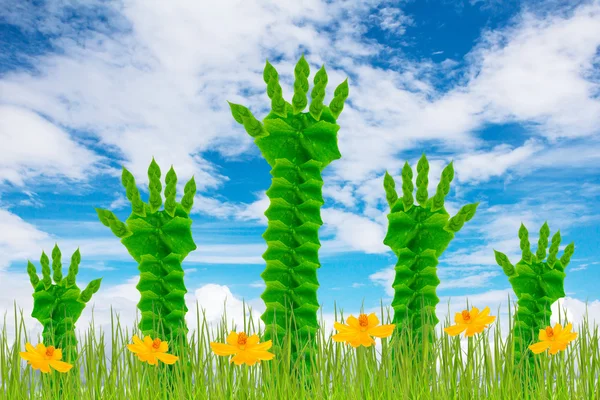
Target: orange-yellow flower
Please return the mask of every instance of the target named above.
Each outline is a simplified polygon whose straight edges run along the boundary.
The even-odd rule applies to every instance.
[[[167,364],[174,364],[178,359],[178,357],[167,353],[168,349],[168,344],[166,341],[162,341],[158,338],[153,339],[149,336],[145,336],[143,341],[135,334],[132,339],[135,344],[128,344],[127,346],[129,350],[143,362],[147,362],[151,365],[157,365],[157,359]]]
[[[378,326],[380,322],[374,312],[368,315],[360,313],[358,319],[351,315],[346,319],[347,325],[335,321],[334,326],[340,333],[333,335],[332,339],[337,342],[345,342],[356,348],[361,345],[368,347],[375,343],[371,336],[382,338],[390,336],[394,332],[395,324],[383,325]]]
[[[480,313],[478,308],[473,307],[470,312],[468,310],[464,310],[460,313],[455,313],[455,322],[456,324],[446,328],[443,330],[451,336],[455,336],[465,331],[465,337],[469,337],[474,336],[475,333],[481,333],[490,323],[494,322],[496,317],[488,315],[490,311],[489,307],[485,307]]]
[[[565,350],[566,346],[577,337],[577,333],[571,331],[573,324],[569,323],[563,328],[558,322],[553,328],[549,326],[544,329],[540,329],[539,334],[539,338],[540,342],[530,345],[529,348],[533,353],[538,354],[550,348],[549,353],[555,355],[558,351]]]
[[[50,367],[62,373],[67,372],[72,368],[71,364],[61,361],[62,357],[62,350],[54,348],[54,346],[50,346],[46,347],[43,343],[40,343],[34,348],[29,342],[25,344],[26,352],[20,352],[20,355],[23,359],[27,360],[29,365],[35,370],[39,369],[43,373],[50,373]]]
[[[229,362],[234,362],[237,366],[244,363],[251,366],[262,360],[270,360],[274,358],[274,354],[267,351],[273,345],[271,340],[263,343],[259,343],[259,337],[255,334],[248,337],[244,332],[237,333],[233,331],[228,335],[226,344],[223,343],[211,342],[210,345],[215,355],[224,356],[234,355]]]

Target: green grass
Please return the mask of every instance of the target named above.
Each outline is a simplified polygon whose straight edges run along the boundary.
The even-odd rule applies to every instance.
[[[6,328],[6,315],[0,337],[0,399],[187,399],[481,399],[600,399],[599,385],[600,359],[598,327],[588,325],[587,315],[578,329],[578,336],[565,351],[551,357],[545,353],[535,356],[536,365],[533,377],[524,376],[512,363],[511,335],[501,341],[499,318],[482,334],[469,339],[466,351],[462,351],[459,337],[448,337],[438,326],[430,357],[418,358],[414,347],[406,344],[411,339],[401,331],[402,340],[382,339],[380,349],[362,347],[357,349],[334,341],[322,331],[316,339],[318,345],[313,367],[307,371],[288,364],[289,357],[285,350],[271,349],[277,357],[258,366],[235,366],[225,357],[214,356],[209,345],[210,341],[224,342],[228,331],[226,314],[216,328],[211,329],[197,310],[197,325],[189,340],[189,352],[171,367],[161,363],[157,367],[142,363],[126,348],[133,334],[140,332],[122,326],[117,315],[113,315],[110,333],[96,335],[93,320],[85,334],[79,336],[80,356],[71,373],[61,374],[55,371],[47,375],[34,371],[18,355],[28,340],[35,346],[40,339],[27,337],[22,310],[18,319],[15,305],[15,342],[9,346]],[[257,332],[257,323],[249,317],[236,331]],[[380,320],[389,324],[390,314],[382,306]],[[111,343],[112,353],[105,355],[106,343]],[[451,325],[447,318],[443,326]],[[336,321],[341,318],[336,311]],[[396,358],[392,360],[392,350]]]

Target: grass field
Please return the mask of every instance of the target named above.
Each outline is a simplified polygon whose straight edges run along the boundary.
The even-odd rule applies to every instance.
[[[583,323],[574,327],[579,336],[563,351],[553,356],[543,353],[535,356],[536,364],[533,377],[529,378],[512,365],[511,334],[503,341],[498,320],[481,334],[469,339],[466,348],[462,347],[459,337],[450,337],[441,331],[442,326],[450,325],[449,319],[438,326],[431,356],[419,362],[414,348],[401,341],[381,340],[381,346],[357,349],[333,341],[330,334],[321,333],[317,338],[318,349],[313,366],[309,371],[290,367],[285,350],[271,349],[276,357],[270,361],[263,361],[260,366],[236,366],[227,358],[214,355],[209,345],[211,341],[224,342],[228,332],[226,314],[217,327],[210,328],[199,314],[197,327],[190,327],[189,350],[172,367],[161,363],[157,367],[140,362],[126,347],[134,333],[142,336],[135,328],[136,322],[125,328],[113,313],[111,331],[97,335],[93,322],[84,335],[79,336],[80,357],[69,374],[55,371],[45,375],[31,369],[19,355],[28,340],[35,346],[40,338],[28,338],[21,313],[15,312],[15,342],[9,345],[5,322],[0,337],[0,399],[129,399],[382,399],[533,399],[600,399],[599,385],[600,361],[598,326],[589,326],[586,315]],[[256,322],[250,318],[235,331],[257,332]],[[380,318],[383,323],[390,323],[390,313],[382,308]],[[336,311],[336,320],[342,319]]]

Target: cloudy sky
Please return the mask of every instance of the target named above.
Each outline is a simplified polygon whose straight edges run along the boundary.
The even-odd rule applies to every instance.
[[[348,77],[351,94],[339,119],[338,143],[342,157],[324,170],[324,197],[319,300],[329,322],[335,301],[347,314],[391,303],[394,255],[382,242],[386,232],[388,208],[382,184],[386,169],[397,179],[405,160],[413,166],[424,151],[431,164],[430,193],[434,191],[442,168],[453,159],[456,173],[446,205],[452,215],[465,203],[480,202],[476,217],[463,228],[440,259],[439,314],[461,310],[467,301],[505,314],[511,285],[494,260],[493,248],[506,253],[514,264],[519,258],[518,227],[523,222],[530,230],[535,250],[539,228],[547,220],[552,234],[560,229],[564,246],[574,240],[576,248],[565,282],[567,297],[562,304],[578,323],[589,300],[589,314],[600,321],[600,258],[600,1],[468,1],[298,0],[199,1],[97,0],[28,2],[0,0],[0,312],[6,312],[9,331],[14,300],[27,316],[32,306],[31,289],[25,270],[28,258],[38,265],[42,249],[49,253],[58,242],[66,263],[77,246],[81,252],[80,284],[102,276],[102,287],[92,300],[96,324],[106,324],[111,306],[125,318],[135,316],[138,268],[117,238],[98,221],[93,207],[109,208],[124,221],[131,211],[119,178],[122,165],[131,170],[147,200],[147,168],[153,156],[165,172],[173,164],[182,185],[194,174],[198,189],[192,214],[194,239],[199,248],[184,260],[189,305],[198,301],[211,321],[218,321],[226,297],[230,315],[240,315],[242,298],[262,312],[264,232],[270,169],[245,130],[232,119],[226,100],[248,106],[259,119],[266,115],[270,104],[261,74],[267,58],[279,72],[284,95],[289,102],[293,93],[293,67],[303,52],[313,74],[324,63],[330,79],[325,104],[331,100],[335,86]],[[79,322],[83,329],[92,314],[89,306]],[[27,324],[34,333],[41,327],[30,317]]]

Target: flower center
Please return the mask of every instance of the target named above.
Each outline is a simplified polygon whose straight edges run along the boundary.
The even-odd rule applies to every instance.
[[[51,357],[53,356],[55,348],[52,346],[48,346],[46,349],[46,356]]]
[[[462,313],[462,317],[465,322],[469,322],[471,318],[469,311],[465,310],[463,310]]]
[[[360,328],[361,326],[361,331],[365,332],[369,324],[368,317],[366,314],[360,314],[358,318],[359,324]]]
[[[157,339],[154,339],[152,346],[154,349],[158,349],[160,348],[161,340],[159,338],[155,338]]]
[[[239,346],[245,346],[247,342],[248,337],[247,336],[244,332],[240,332],[238,336],[238,340],[237,341]]]
[[[547,327],[546,330],[546,334],[548,338],[553,338],[554,334],[553,329],[551,327]]]

